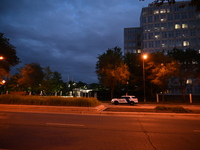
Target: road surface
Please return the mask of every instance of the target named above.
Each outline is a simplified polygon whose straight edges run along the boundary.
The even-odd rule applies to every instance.
[[[200,121],[199,117],[193,116],[189,116],[163,115],[159,114],[155,115],[125,115],[121,116],[115,115],[86,114],[88,115],[80,114],[73,114],[43,113],[13,112],[6,112],[0,111],[0,149],[19,150],[97,150],[170,150],[200,150]]]

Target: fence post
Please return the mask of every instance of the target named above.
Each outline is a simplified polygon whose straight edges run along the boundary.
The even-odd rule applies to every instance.
[[[156,98],[157,104],[159,101],[159,96],[160,95],[156,94]]]
[[[191,104],[192,102],[192,94],[189,94],[190,102]]]

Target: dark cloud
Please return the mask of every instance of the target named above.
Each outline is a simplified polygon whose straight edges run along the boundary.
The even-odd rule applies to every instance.
[[[112,48],[116,46],[123,48],[123,29],[126,27],[135,27],[139,26],[139,19],[142,7],[148,6],[153,0],[146,0],[145,2],[137,0],[55,0],[0,0],[0,32],[4,33],[5,37],[10,38],[10,43],[16,47],[18,56],[21,60],[22,64],[26,64],[34,62],[41,64],[44,67],[49,66],[53,71],[57,71],[61,73],[64,81],[66,81],[69,76],[78,82],[79,81],[90,83],[94,82],[98,82],[95,72],[95,67],[98,55],[104,53],[108,48]]]

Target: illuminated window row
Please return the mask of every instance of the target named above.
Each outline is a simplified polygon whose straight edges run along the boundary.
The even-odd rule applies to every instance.
[[[143,25],[143,31],[147,31],[145,32],[155,30],[160,30],[175,29],[185,29],[189,28],[189,25],[185,23],[179,24],[180,23],[175,23],[175,24],[172,22],[168,23],[169,24],[165,23],[158,24],[160,23],[156,24],[153,24]]]
[[[191,38],[197,35],[196,34],[196,33],[194,29],[190,30],[178,30],[172,31],[174,30],[170,31],[157,32],[143,33],[143,38],[142,36],[143,40],[151,39],[149,40],[154,39],[158,39],[163,38],[161,39],[170,38],[168,39],[173,38],[180,38],[191,37]]]
[[[176,39],[178,40],[173,41],[175,40],[168,40],[170,41],[166,40],[154,41],[143,42],[143,48],[155,48],[153,47],[157,48],[162,47],[162,48],[169,47],[182,46],[187,47],[185,46],[190,46],[190,42],[186,40]]]
[[[125,51],[124,49],[125,53],[141,53],[142,52],[141,49],[136,49],[138,50],[134,49],[125,49]]]
[[[179,7],[183,4],[179,4],[177,3],[173,5],[169,5],[167,4],[159,7],[155,7],[155,4],[150,4],[148,8],[144,8],[142,12],[142,15],[151,15],[155,14],[153,15],[168,13],[175,12],[179,12],[179,13],[183,11],[192,11],[190,10],[194,11],[195,9],[194,7],[189,5],[185,5],[185,7]]]
[[[180,20],[185,20],[185,21],[192,18],[195,19],[200,19],[200,12],[195,13],[195,14],[192,12],[184,12],[180,13],[176,13],[172,14],[173,13],[168,14],[152,15],[148,16],[144,16],[141,18],[141,22],[144,24],[145,23],[160,22],[163,22],[177,20],[177,21]]]
[[[184,28],[188,28],[188,24],[175,24],[175,29],[180,29],[182,26],[183,30]]]

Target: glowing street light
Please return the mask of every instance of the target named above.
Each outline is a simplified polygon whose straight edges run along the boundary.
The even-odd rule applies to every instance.
[[[147,54],[144,54],[143,57],[144,60],[147,59]]]
[[[145,80],[145,69],[144,62],[147,58],[147,54],[143,54],[142,56],[143,60],[143,82],[144,96],[144,102],[146,102],[146,93]]]
[[[1,80],[0,83],[0,85],[3,85],[7,82],[5,80]]]
[[[0,56],[0,60],[3,60],[5,58],[2,56]]]

